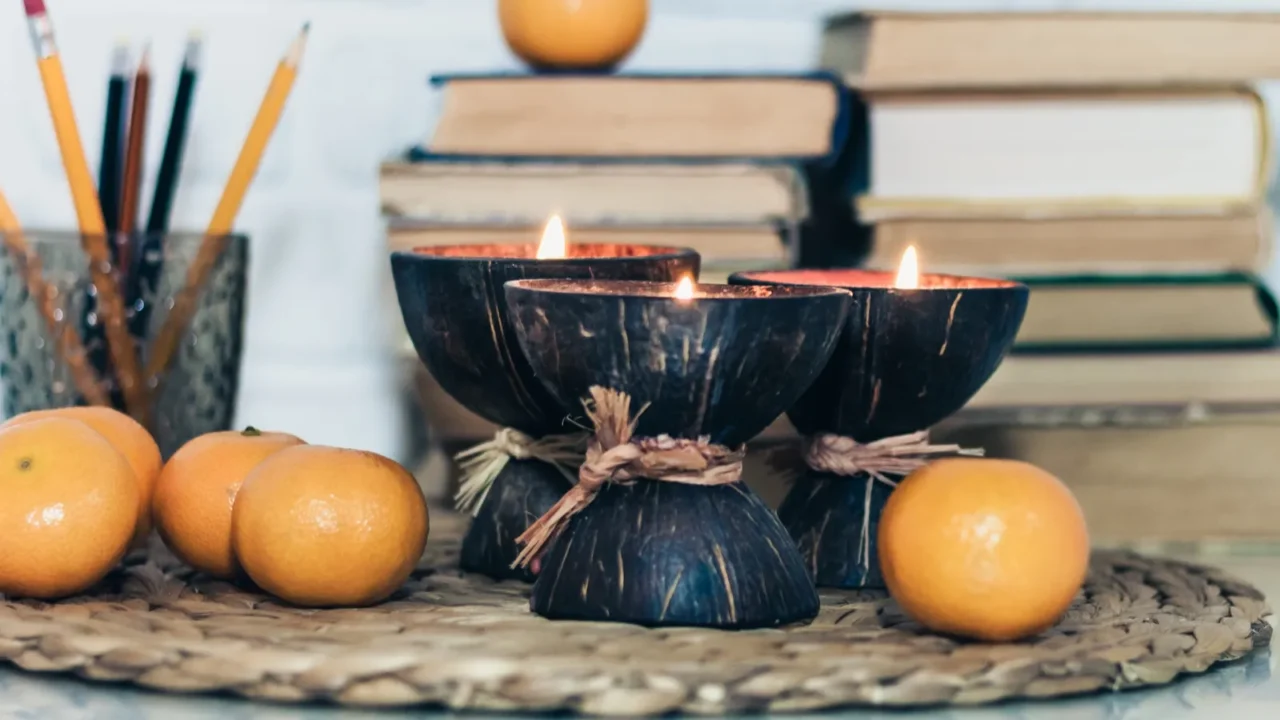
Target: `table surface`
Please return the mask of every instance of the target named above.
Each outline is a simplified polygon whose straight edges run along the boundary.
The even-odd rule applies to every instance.
[[[1280,673],[1274,672],[1272,652],[1262,651],[1242,660],[1161,688],[1095,695],[1051,701],[1007,703],[983,708],[939,709],[908,712],[858,710],[821,714],[785,716],[791,718],[852,718],[878,720],[1176,720],[1208,718],[1215,720],[1256,720],[1280,718]],[[142,720],[180,718],[187,720],[379,720],[402,716],[391,712],[368,712],[316,706],[303,707],[261,704],[224,696],[171,696],[125,687],[84,682],[73,678],[26,673],[2,666],[0,670],[0,719],[79,720]],[[1280,548],[1271,548],[1264,553],[1247,555],[1233,549],[1230,554],[1176,553],[1177,557],[1217,565],[1260,587],[1270,599],[1280,597]],[[403,715],[418,718],[483,718],[494,720],[506,716],[416,711]]]

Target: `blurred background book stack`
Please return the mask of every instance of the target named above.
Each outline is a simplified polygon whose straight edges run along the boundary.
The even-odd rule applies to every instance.
[[[943,431],[944,438],[1041,465],[1071,483],[1101,541],[1276,536],[1271,514],[1218,513],[1214,507],[1250,507],[1280,460],[1273,438],[1280,423],[1280,355],[1276,353],[1276,302],[1260,278],[1272,260],[1272,221],[1266,200],[1273,173],[1269,117],[1253,83],[1280,75],[1280,18],[1268,15],[1122,14],[899,14],[842,16],[827,22],[821,64],[840,70],[869,105],[869,183],[855,200],[861,221],[873,227],[874,243],[866,264],[892,268],[907,245],[916,245],[926,271],[1003,276],[1025,281],[1033,292],[1015,350],[964,412],[963,427]]]
[[[403,161],[384,164],[381,175],[382,208],[390,223],[389,242],[392,248],[511,239],[514,243],[535,241],[550,212],[562,215],[575,242],[654,242],[689,245],[703,254],[705,278],[722,281],[736,270],[786,267],[798,259],[800,225],[810,217],[808,168],[831,165],[842,150],[851,113],[846,93],[836,78],[824,75],[547,75],[513,74],[441,76],[433,79],[443,105],[434,132]]]

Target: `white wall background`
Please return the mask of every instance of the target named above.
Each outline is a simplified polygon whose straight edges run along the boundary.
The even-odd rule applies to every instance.
[[[389,352],[380,291],[387,272],[376,185],[378,162],[425,137],[435,118],[426,76],[437,72],[517,68],[502,40],[491,0],[48,0],[86,146],[94,159],[100,142],[107,60],[117,38],[152,42],[153,102],[146,178],[155,177],[179,56],[188,31],[196,28],[205,38],[204,62],[174,221],[175,228],[203,229],[276,62],[304,19],[312,22],[311,42],[287,112],[241,214],[237,227],[251,235],[253,263],[239,422],[292,431],[312,442],[342,444],[400,456],[405,444],[397,370]],[[653,0],[648,34],[627,66],[638,69],[803,70],[816,58],[820,16],[866,4],[848,0]],[[0,2],[0,183],[27,227],[74,227],[74,215],[38,79],[20,2]],[[1280,9],[1280,0],[1152,0],[1129,2],[1026,0],[955,1],[887,0],[877,7],[924,9]]]

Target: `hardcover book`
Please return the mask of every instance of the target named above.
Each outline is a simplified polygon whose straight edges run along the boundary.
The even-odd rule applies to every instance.
[[[711,158],[776,158],[828,162],[840,153],[851,113],[848,92],[838,77],[824,73],[797,75],[696,74],[542,75],[510,73],[437,76],[431,81],[443,94],[443,107],[437,127],[425,145],[431,155],[451,155],[635,158],[657,160]]]
[[[567,239],[572,243],[643,244],[694,248],[702,256],[702,282],[715,282],[706,278],[711,272],[726,276],[731,272],[753,269],[776,269],[790,266],[794,242],[785,225],[688,225],[650,222],[646,224],[571,225],[566,230]],[[389,223],[387,234],[389,250],[393,252],[423,246],[490,243],[503,244],[522,244],[538,241],[543,228],[541,224],[446,223],[397,220]]]
[[[443,158],[412,154],[408,160],[383,164],[380,175],[380,192],[384,216],[445,223],[543,223],[551,211],[558,213],[571,225],[649,224],[658,221],[671,224],[736,224],[798,222],[808,215],[808,198],[801,170],[792,163],[768,161],[697,162],[663,163],[629,160],[583,162],[568,158],[504,159],[494,160]]]
[[[1270,131],[1264,103],[1256,91],[1245,87],[1191,91],[1108,91],[913,95],[874,98],[870,104],[870,183],[857,205],[864,220],[875,221],[893,218],[1026,216],[1033,213],[1040,218],[1152,214],[1175,215],[1217,215],[1250,211],[1261,204],[1273,170]]]
[[[1241,274],[1191,276],[1167,275],[1117,276],[1069,276],[1021,278],[1031,289],[1027,312],[1016,341],[1015,350],[1049,352],[1103,350],[1175,350],[1256,347],[1276,344],[1277,310],[1274,296],[1257,276]]]
[[[894,269],[908,245],[914,245],[933,271],[953,274],[1034,277],[1062,275],[1130,276],[1144,274],[1189,274],[1264,273],[1273,254],[1273,224],[1270,210],[1262,206],[1254,211],[1235,214],[1186,216],[1137,213],[1126,216],[1039,218],[1029,209],[1022,217],[906,218],[879,221],[874,227],[874,246],[866,264],[876,269]]]
[[[823,32],[819,65],[843,73],[850,85],[875,91],[1013,88],[1080,88],[1114,86],[1224,85],[1280,77],[1280,14],[1233,12],[1180,12],[1163,10],[1159,12],[981,12],[941,13],[878,12],[844,14],[829,19]]]
[[[1263,405],[1280,407],[1280,351],[1270,349],[1176,352],[1107,352],[1052,354],[1019,354],[1006,357],[989,381],[966,406],[966,411],[1014,411],[1050,408],[1107,408],[1141,406],[1184,408],[1190,406],[1212,409]]]

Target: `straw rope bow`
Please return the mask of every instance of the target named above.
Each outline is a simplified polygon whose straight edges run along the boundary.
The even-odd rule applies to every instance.
[[[816,471],[851,477],[863,472],[869,476],[866,482],[862,523],[859,538],[858,558],[864,569],[869,567],[871,510],[873,486],[877,481],[893,489],[899,484],[888,476],[904,476],[925,465],[932,459],[947,456],[983,456],[985,451],[980,448],[963,448],[957,444],[930,445],[928,430],[923,430],[908,434],[889,437],[863,444],[849,437],[828,433],[817,434],[807,440],[804,455],[805,464]]]
[[[633,438],[637,420],[647,406],[631,416],[629,394],[594,385],[583,405],[595,431],[588,441],[585,458],[579,471],[577,484],[516,540],[524,546],[511,567],[526,567],[563,530],[570,518],[588,506],[606,483],[629,484],[640,478],[705,486],[727,485],[739,481],[746,445],[734,449],[711,443],[707,435],[694,440],[664,436]]]
[[[458,492],[454,496],[456,509],[476,515],[486,498],[494,482],[510,460],[539,460],[555,467],[571,482],[577,480],[571,468],[576,468],[583,460],[585,443],[590,434],[583,432],[534,438],[514,428],[505,427],[498,430],[493,438],[454,455],[463,473]]]

